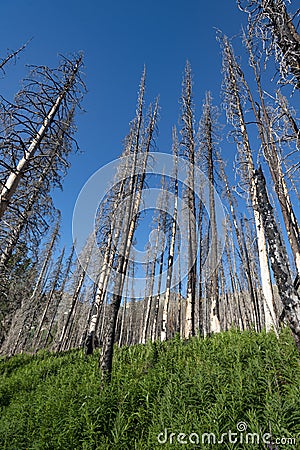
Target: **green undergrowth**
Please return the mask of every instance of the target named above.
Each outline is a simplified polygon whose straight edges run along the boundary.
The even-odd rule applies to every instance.
[[[182,341],[177,337],[168,342],[135,346],[116,350],[111,384],[100,390],[100,375],[98,366],[99,352],[87,358],[80,349],[57,355],[42,351],[35,355],[19,355],[7,360],[0,360],[0,449],[19,450],[47,450],[112,449],[137,450],[197,448],[212,449],[300,449],[300,370],[298,354],[289,330],[284,329],[278,341],[273,333],[263,333],[233,331],[221,333],[204,339],[195,337],[188,341]],[[267,444],[274,439],[282,439],[284,444]],[[221,444],[221,434],[230,432],[238,435],[224,436]],[[256,436],[246,438],[247,433],[259,435],[259,444]],[[267,443],[263,443],[262,436],[266,433]],[[291,443],[290,439],[295,439],[297,443]],[[204,433],[212,433],[215,438]]]

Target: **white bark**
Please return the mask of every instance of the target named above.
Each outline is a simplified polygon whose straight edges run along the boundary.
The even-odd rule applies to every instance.
[[[39,146],[53,121],[60,107],[60,106],[66,95],[74,83],[80,64],[81,60],[79,59],[74,66],[72,73],[70,77],[65,84],[62,91],[58,96],[55,102],[44,119],[43,123],[40,127],[28,148],[25,152],[23,158],[21,158],[17,165],[16,169],[12,170],[5,183],[4,184],[0,193],[0,220],[7,208],[11,199],[17,188],[22,176],[26,170]]]
[[[300,246],[299,237],[300,231],[298,223],[291,200],[286,182],[284,177],[280,155],[276,143],[277,138],[273,130],[273,125],[275,118],[271,117],[265,102],[263,89],[261,84],[260,69],[259,62],[255,57],[253,53],[253,45],[250,39],[246,39],[246,43],[250,57],[250,64],[253,69],[259,94],[260,102],[259,112],[257,109],[257,105],[254,101],[252,94],[244,77],[243,81],[248,93],[256,120],[259,133],[263,148],[263,153],[270,170],[274,185],[275,192],[276,192],[284,221],[288,237],[294,258],[295,263],[298,274],[300,277]],[[281,101],[284,113],[289,119],[289,113],[285,104]]]
[[[189,270],[187,284],[187,292],[185,314],[184,335],[186,339],[195,334],[195,306],[196,284],[196,270],[197,266],[196,259],[196,250],[197,240],[195,224],[195,185],[194,181],[195,173],[195,151],[194,128],[194,118],[192,96],[192,78],[190,66],[188,62],[185,69],[185,77],[183,82],[182,105],[183,103],[182,114],[183,128],[181,131],[183,138],[184,150],[189,162],[189,172],[188,176],[189,186],[187,189],[188,207],[188,256]]]
[[[172,278],[173,274],[173,265],[175,252],[176,230],[177,223],[178,205],[178,182],[177,178],[178,170],[178,160],[177,156],[178,148],[178,143],[175,128],[173,132],[174,152],[174,159],[175,171],[174,176],[175,180],[174,191],[174,207],[172,227],[171,234],[171,239],[169,252],[168,263],[168,267],[165,296],[163,309],[162,322],[161,337],[161,341],[166,341],[167,337],[168,311],[170,298]]]
[[[228,72],[227,90],[230,91],[226,94],[231,97],[231,101],[235,105],[230,107],[234,110],[233,114],[237,116],[238,123],[234,122],[234,117],[230,118],[234,123],[241,135],[242,142],[238,143],[239,150],[242,161],[248,166],[244,171],[245,175],[245,180],[250,186],[250,194],[252,206],[254,210],[254,216],[256,228],[258,249],[259,249],[259,257],[261,276],[261,281],[264,298],[263,298],[266,326],[268,332],[272,327],[276,332],[277,328],[276,317],[274,309],[274,296],[271,281],[270,268],[269,268],[265,235],[262,219],[257,209],[257,191],[253,180],[254,170],[254,163],[244,117],[237,80],[237,73],[243,77],[242,71],[235,61],[233,53],[226,38],[223,39],[225,59],[225,68]]]
[[[272,287],[268,257],[267,246],[264,229],[261,216],[257,210],[254,210],[254,215],[256,227],[257,237],[257,241],[259,256],[260,267],[262,282],[262,288],[264,296],[263,307],[264,308],[265,324],[266,331],[270,331],[273,329],[278,335],[277,328],[277,321],[274,308],[274,295]],[[256,196],[257,199],[257,193]]]

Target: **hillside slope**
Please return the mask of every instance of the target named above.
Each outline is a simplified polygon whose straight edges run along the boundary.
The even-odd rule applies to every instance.
[[[0,449],[19,450],[27,449],[46,450],[112,449],[139,450],[190,448],[219,449],[253,449],[272,448],[272,446],[262,442],[262,434],[269,433],[264,439],[285,439],[284,445],[276,444],[273,448],[295,449],[300,448],[300,368],[296,349],[288,330],[283,330],[279,342],[273,334],[230,331],[204,339],[194,338],[187,342],[175,338],[169,342],[136,346],[116,350],[112,384],[100,391],[100,375],[98,369],[98,353],[87,359],[80,350],[62,354],[40,353],[34,356],[20,355],[0,362]],[[248,437],[250,444],[246,442],[247,433],[259,433],[260,444],[254,435]],[[227,433],[221,444],[222,433]],[[230,431],[238,435],[227,435]],[[291,438],[298,440],[292,443]]]

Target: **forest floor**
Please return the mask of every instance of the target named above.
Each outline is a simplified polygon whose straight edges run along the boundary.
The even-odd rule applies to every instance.
[[[0,359],[0,450],[40,450],[95,449],[112,450],[193,449],[300,449],[300,375],[299,356],[288,329],[283,329],[279,340],[271,333],[240,332],[236,331],[225,332],[204,339],[196,337],[184,342],[177,337],[168,342],[135,346],[115,350],[112,383],[100,390],[99,355],[98,350],[92,357],[86,357],[81,349],[59,354],[40,352],[36,355],[19,355],[7,360]]]

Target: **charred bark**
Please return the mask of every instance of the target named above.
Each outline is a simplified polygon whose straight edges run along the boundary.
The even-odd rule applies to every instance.
[[[293,283],[288,259],[286,249],[274,217],[273,209],[270,203],[267,192],[265,178],[261,166],[254,174],[254,180],[257,190],[258,197],[257,208],[261,215],[264,225],[268,246],[271,265],[278,288],[279,293],[284,307],[285,315],[288,321],[294,337],[299,352],[300,354],[300,298]]]

